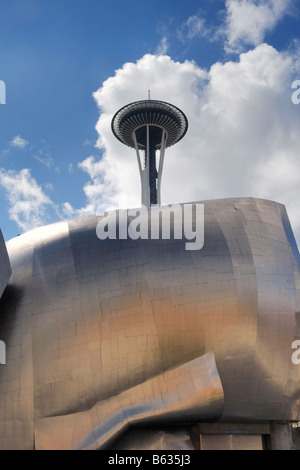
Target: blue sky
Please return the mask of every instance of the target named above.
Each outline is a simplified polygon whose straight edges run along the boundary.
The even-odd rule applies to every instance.
[[[139,204],[139,178],[134,154],[115,140],[110,131],[110,122],[114,112],[129,102],[146,98],[149,87],[153,98],[172,102],[184,111],[190,122],[189,131],[183,141],[167,152],[163,183],[163,203],[224,197],[255,196],[275,200],[286,204],[297,238],[300,234],[299,186],[300,170],[300,141],[299,137],[300,107],[291,102],[293,80],[300,79],[300,7],[298,1],[288,0],[108,0],[0,0],[0,79],[6,84],[6,103],[0,105],[0,226],[6,240],[37,226],[104,210],[121,204],[130,206]]]

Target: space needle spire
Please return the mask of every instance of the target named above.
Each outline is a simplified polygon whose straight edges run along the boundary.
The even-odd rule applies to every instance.
[[[173,105],[165,102],[150,99],[150,90],[148,90],[148,100],[144,100],[131,103],[121,108],[114,116],[112,120],[112,131],[116,138],[124,144],[135,149],[136,153],[141,180],[141,200],[142,204],[148,207],[161,204],[161,182],[163,165],[164,161],[165,149],[176,143],[184,137],[188,127],[188,121],[185,115],[180,109]]]

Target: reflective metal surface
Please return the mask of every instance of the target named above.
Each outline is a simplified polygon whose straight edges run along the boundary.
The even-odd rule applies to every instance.
[[[205,220],[205,241],[202,250],[185,251],[185,240],[99,240],[96,235],[97,216],[72,220],[40,228],[9,241],[7,247],[12,268],[12,276],[0,300],[0,337],[6,344],[6,365],[0,365],[0,449],[59,449],[104,448],[113,444],[130,425],[163,426],[200,422],[208,419],[221,422],[247,422],[299,420],[300,365],[291,363],[292,343],[299,333],[299,254],[284,206],[270,201],[246,198],[204,202]]]
[[[190,451],[195,450],[194,446],[188,431],[178,427],[171,427],[167,429],[155,428],[153,426],[149,429],[138,428],[130,430],[119,440],[112,446],[110,450],[143,450],[145,449],[154,451],[161,450],[173,450]]]
[[[4,239],[1,230],[0,231],[0,298],[6,286],[11,275],[11,268],[7,251]]]

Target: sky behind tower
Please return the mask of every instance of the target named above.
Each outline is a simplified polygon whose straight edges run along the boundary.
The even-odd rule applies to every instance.
[[[138,206],[140,202],[140,184],[135,154],[114,138],[110,127],[111,119],[118,109],[130,102],[147,98],[150,88],[151,98],[170,102],[182,109],[189,121],[189,130],[183,140],[166,152],[162,184],[162,203],[173,203],[220,198],[249,196],[271,199],[285,204],[299,244],[300,240],[300,141],[299,137],[300,119],[300,8],[297,0],[152,0],[148,2],[141,0],[0,0],[0,80],[5,83],[5,103],[0,104],[0,226],[6,240],[32,228],[68,218],[102,212],[109,208]]]

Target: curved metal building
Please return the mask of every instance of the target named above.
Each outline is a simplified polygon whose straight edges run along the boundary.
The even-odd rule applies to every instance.
[[[0,231],[0,298],[6,286],[11,275],[11,268],[6,246],[1,230]]]
[[[147,434],[145,448],[161,448],[156,440],[162,431],[172,440],[168,448],[193,448],[192,441],[187,439],[187,430],[210,423],[236,430],[245,425],[266,426],[300,420],[300,367],[291,361],[293,341],[300,336],[299,301],[299,254],[284,206],[261,199],[243,198],[204,202],[205,218],[205,242],[202,250],[190,251],[184,249],[185,240],[99,239],[95,233],[101,215],[67,221],[36,229],[9,241],[7,247],[13,273],[0,301],[0,339],[6,343],[6,364],[0,366],[0,449],[78,449],[135,448],[133,440],[124,441],[139,425]]]

